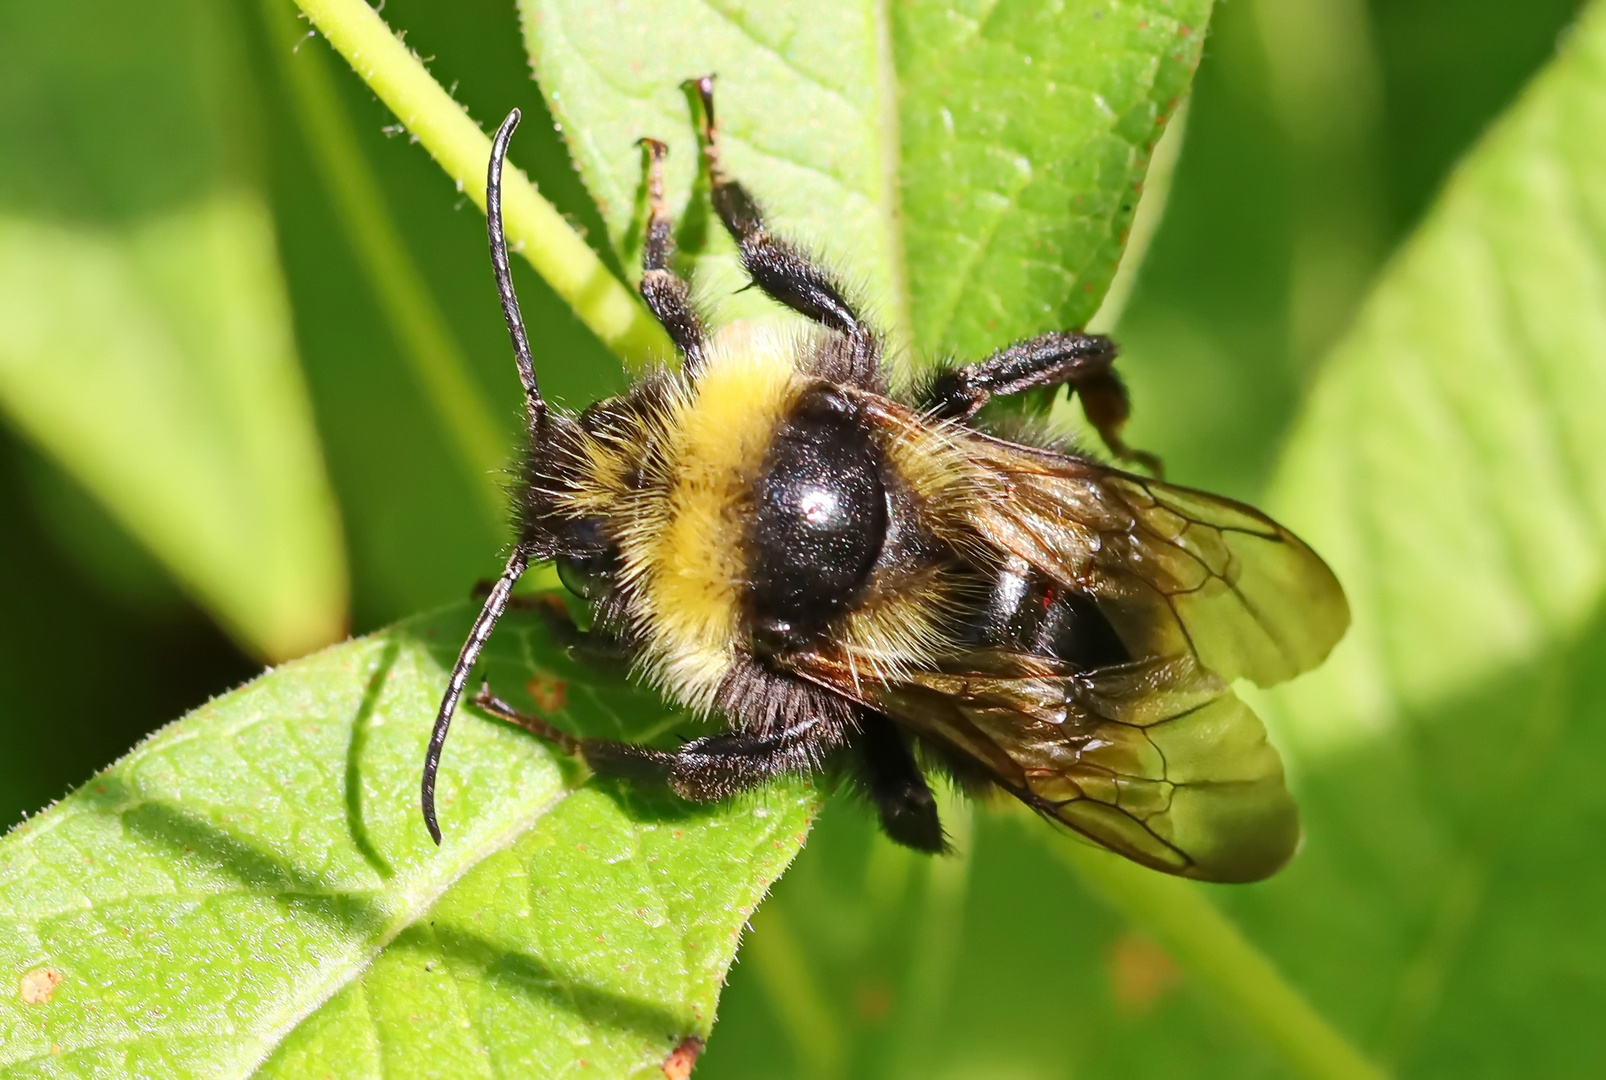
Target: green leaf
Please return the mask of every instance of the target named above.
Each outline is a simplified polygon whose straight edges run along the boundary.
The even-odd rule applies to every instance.
[[[271,220],[249,164],[250,144],[228,106],[240,95],[234,27],[226,12],[173,0],[132,8],[73,0],[64,4],[11,6],[2,16],[8,56],[0,90],[8,104],[0,130],[0,300],[0,405],[19,428],[71,472],[244,644],[267,657],[293,656],[339,637],[345,624],[346,582],[340,531],[297,361]]]
[[[387,209],[381,184],[359,146],[320,49],[299,49],[304,40],[290,0],[262,0],[262,18],[272,40],[270,48],[300,128],[352,248],[427,403],[433,407],[438,427],[451,445],[493,526],[501,526],[506,516],[505,495],[495,477],[513,454],[508,433],[501,430],[487,396],[473,379],[468,360]]]
[[[1606,232],[1606,6],[1595,2],[1569,35],[1559,56],[1465,161],[1387,273],[1319,379],[1276,482],[1273,506],[1326,556],[1348,588],[1355,627],[1324,669],[1274,695],[1281,745],[1290,750],[1309,835],[1304,854],[1254,905],[1281,960],[1322,1002],[1403,1071],[1428,1075],[1567,1075],[1592,1071],[1603,1049],[1592,1018],[1606,1002],[1598,975],[1606,959],[1606,920],[1597,899],[1606,876],[1606,800],[1596,774],[1606,746],[1605,628],[1600,614],[1606,586]]]
[[[727,170],[751,188],[773,220],[823,254],[922,355],[977,354],[1032,333],[1086,324],[1114,276],[1152,148],[1192,77],[1210,10],[1209,0],[1111,5],[1083,0],[1053,7],[1030,3],[847,2],[734,5],[683,0],[647,0],[602,6],[577,0],[520,0],[527,44],[543,91],[627,268],[638,265],[642,167],[635,141],[647,134],[670,142],[670,202],[685,207],[691,196],[698,155],[682,81],[712,71],[719,75],[717,95]],[[679,234],[688,254],[714,253],[698,267],[717,299],[736,282],[730,247],[697,203]],[[758,309],[752,297],[722,307],[722,319]]]
[[[722,807],[694,807],[629,786],[586,780],[528,734],[464,710],[440,774],[444,847],[432,846],[417,813],[419,762],[447,669],[472,618],[466,607],[409,622],[282,667],[171,725],[83,788],[0,841],[0,969],[23,981],[0,999],[0,1077],[41,1074],[202,1076],[533,1075],[584,1067],[594,1075],[649,1076],[686,1036],[705,1036],[744,920],[800,847],[816,803],[812,790],[797,780]],[[586,675],[548,641],[540,619],[508,616],[488,651],[487,676],[498,691],[576,731],[634,739],[658,738],[687,718],[665,715],[655,697]]]

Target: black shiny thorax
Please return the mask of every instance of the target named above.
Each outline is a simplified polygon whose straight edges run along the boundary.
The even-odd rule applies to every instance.
[[[753,518],[747,542],[749,574],[748,603],[752,614],[754,644],[762,651],[783,651],[804,645],[847,609],[863,590],[882,547],[888,525],[881,453],[864,425],[857,403],[833,385],[822,383],[804,393],[776,431],[755,485]]]

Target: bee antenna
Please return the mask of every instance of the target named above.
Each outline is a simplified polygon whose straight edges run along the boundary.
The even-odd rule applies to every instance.
[[[439,845],[442,839],[435,808],[435,790],[440,759],[450,724],[466,683],[497,622],[505,611],[514,586],[527,567],[530,554],[521,545],[512,554],[501,576],[493,586],[452,669],[427,748],[421,783],[421,807],[426,828],[434,842]]]
[[[526,568],[531,554],[522,543],[513,552],[502,574],[491,588],[482,609],[452,668],[426,751],[420,791],[423,820],[432,839],[438,846],[442,839],[435,808],[435,791],[440,759],[449,727],[466,683],[494,627],[505,610],[515,584]],[[502,122],[493,140],[486,181],[486,212],[491,259],[502,310],[513,345],[532,429],[544,424],[546,408],[540,392],[524,323],[512,280],[501,208],[501,176],[507,148],[520,119],[520,111],[514,108]]]
[[[501,176],[508,145],[521,117],[520,109],[511,109],[494,136],[488,169],[486,191],[486,209],[491,259],[503,314],[513,344],[519,375],[525,391],[527,410],[533,427],[540,425],[545,419],[546,406],[540,392],[528,339],[511,275],[501,208]]]

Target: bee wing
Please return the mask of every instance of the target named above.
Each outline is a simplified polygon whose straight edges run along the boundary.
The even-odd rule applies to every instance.
[[[1300,841],[1297,809],[1285,785],[1282,764],[1256,714],[1220,679],[1187,654],[1114,665],[1080,673],[1056,670],[1052,661],[1011,653],[973,652],[956,655],[939,670],[913,672],[893,682],[854,682],[844,663],[817,656],[802,674],[884,712],[908,730],[983,766],[996,782],[1036,810],[1105,847],[1152,868],[1187,877],[1218,882],[1256,881],[1271,874],[1289,860]]]
[[[1107,468],[1084,459],[1051,453],[975,435],[965,441],[970,462],[1002,486],[1002,497],[977,502],[971,515],[980,534],[1051,576],[1092,593],[1133,656],[1195,655],[1204,667],[1228,680],[1241,677],[1269,686],[1318,665],[1348,628],[1349,611],[1339,583],[1323,561],[1301,540],[1260,512],[1236,501]]]

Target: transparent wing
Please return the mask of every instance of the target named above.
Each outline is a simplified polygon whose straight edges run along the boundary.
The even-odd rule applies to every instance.
[[[1285,785],[1281,761],[1257,717],[1224,682],[1186,654],[1071,673],[1040,657],[989,651],[958,654],[933,671],[915,672],[895,682],[855,685],[844,665],[816,655],[800,673],[884,712],[912,733],[985,768],[994,780],[1028,805],[1099,844],[1147,866],[1186,877],[1219,882],[1254,881],[1277,871],[1292,855],[1299,841],[1298,811]]]
[[[1269,686],[1318,665],[1346,630],[1350,616],[1341,588],[1328,567],[1304,542],[1260,512],[1235,501],[1110,469],[1092,462],[975,435],[965,442],[972,463],[1002,488],[1004,496],[978,502],[973,511],[975,528],[984,536],[1048,574],[1093,594],[1134,657],[1194,654],[1205,668],[1229,680],[1241,677]]]

